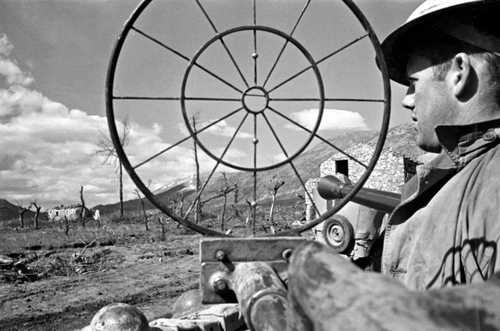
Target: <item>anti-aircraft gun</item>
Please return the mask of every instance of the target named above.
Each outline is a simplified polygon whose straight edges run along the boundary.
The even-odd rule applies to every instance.
[[[285,330],[287,263],[295,247],[307,239],[305,234],[315,226],[331,219],[350,201],[381,200],[367,195],[376,193],[363,188],[382,151],[390,118],[390,85],[386,66],[377,36],[365,15],[352,0],[316,1],[312,0],[279,2],[258,0],[216,2],[198,0],[143,1],[138,5],[124,25],[112,52],[106,79],[106,107],[110,134],[120,160],[133,182],[155,207],[183,226],[204,235],[200,242],[200,294],[204,304],[239,303],[239,309],[249,330]],[[194,214],[221,168],[249,183],[246,193],[251,211],[250,227],[231,235],[195,221]],[[258,231],[264,217],[258,211],[265,199],[260,180],[278,172],[285,175],[290,195],[301,193],[314,204],[315,218],[296,227],[283,229],[272,235]],[[314,175],[306,164],[319,154],[341,153],[359,168],[350,185],[320,184],[320,191],[336,201],[332,208],[320,211],[305,184],[306,180]],[[177,174],[192,174],[183,161],[192,154],[191,145],[198,150],[201,163],[201,181],[196,184],[184,210],[175,209],[161,197],[159,188]],[[370,150],[361,158],[350,154],[342,144],[325,136],[325,129],[343,128],[343,121],[359,120],[357,124],[377,132]],[[127,146],[122,143],[120,133],[125,118],[133,123]],[[396,196],[390,195],[373,208],[389,208],[395,204]],[[330,107],[349,109],[353,112],[335,110]],[[369,125],[360,120],[361,116],[369,119]],[[150,136],[144,133],[146,128],[155,133]],[[230,325],[218,327],[230,331]]]

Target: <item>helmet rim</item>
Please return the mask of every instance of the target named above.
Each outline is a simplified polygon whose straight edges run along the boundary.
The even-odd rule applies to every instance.
[[[406,75],[406,68],[409,57],[412,53],[409,49],[411,45],[409,41],[419,35],[420,32],[428,30],[434,26],[443,16],[455,11],[464,11],[473,8],[488,5],[500,5],[500,1],[494,0],[464,0],[460,1],[452,0],[445,0],[440,2],[441,6],[437,5],[435,0],[427,0],[414,10],[405,22],[388,35],[381,44],[382,49],[387,65],[391,80],[407,86],[410,84]]]

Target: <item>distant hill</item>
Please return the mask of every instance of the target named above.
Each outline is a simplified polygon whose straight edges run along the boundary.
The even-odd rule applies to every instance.
[[[279,190],[280,199],[292,197],[297,193],[303,191],[302,186],[296,175],[294,170],[291,165],[284,165],[284,166],[264,172],[257,173],[257,196],[259,200],[270,197],[271,180],[275,177],[285,181],[285,185]],[[294,165],[304,182],[311,178],[319,176],[319,165],[337,151],[335,149],[322,142],[308,147],[305,152],[292,161]],[[352,130],[338,131],[334,131],[328,140],[337,147],[344,150],[351,146],[361,143],[365,143],[373,139],[377,136],[376,132],[363,130],[358,131]],[[227,174],[228,181],[231,183],[237,183],[240,190],[240,195],[243,199],[250,198],[253,194],[253,177],[252,173],[246,172],[237,172]],[[222,176],[218,176],[207,188],[203,196],[213,196],[224,184]]]
[[[176,184],[159,192],[155,192],[156,196],[161,200],[167,202],[171,200],[177,199],[181,195],[188,195],[193,192],[193,188],[191,187],[189,182],[185,182]],[[103,205],[96,205],[91,209],[99,209],[100,213],[109,214],[120,210],[120,202],[111,204]],[[132,199],[130,200],[124,201],[124,212],[141,210],[140,199]],[[145,201],[145,205],[147,209],[151,209],[155,207],[146,199]]]
[[[303,191],[302,185],[297,179],[295,172],[289,164],[281,167],[257,174],[257,196],[259,200],[270,197],[271,180],[275,177],[284,180],[285,184],[279,191],[280,199],[290,198]],[[304,182],[310,178],[319,177],[319,165],[331,156],[336,153],[335,149],[322,142],[308,147],[305,152],[292,161]],[[422,153],[415,145],[415,136],[416,130],[412,124],[403,124],[390,129],[388,133],[384,148],[390,148],[402,155],[413,157]],[[374,131],[339,130],[333,132],[328,140],[338,148],[345,150],[354,145],[364,143],[371,145],[375,144],[378,138],[378,133]],[[253,176],[251,172],[238,172],[226,173],[228,182],[237,184],[239,189],[239,199],[243,202],[253,196]],[[195,191],[188,179],[183,183],[176,183],[171,187],[155,193],[159,199],[166,202],[177,199],[179,194],[188,195]],[[208,184],[202,196],[202,200],[217,195],[224,184],[224,177],[215,175]],[[125,211],[136,211],[140,209],[140,203],[138,199],[125,201],[124,206]],[[111,213],[119,210],[119,202],[114,204],[94,206],[104,213]],[[146,205],[148,209],[153,207],[147,200]]]
[[[416,161],[421,154],[426,153],[416,146],[416,140],[417,130],[414,124],[410,123],[405,123],[390,129],[388,133],[384,148],[389,148],[400,155],[410,158]]]
[[[0,221],[4,221],[13,219],[18,218],[19,212],[22,208],[19,206],[17,206],[4,199],[0,199]],[[29,211],[25,213],[25,217],[33,217],[34,213],[34,212]]]
[[[297,193],[303,193],[303,188],[301,184],[297,179],[295,172],[290,165],[286,165],[279,168],[257,174],[257,195],[258,199],[265,199],[270,197],[270,182],[274,176],[280,178],[285,181],[285,185],[279,190],[280,199],[291,198]],[[310,147],[293,161],[294,165],[304,182],[311,178],[319,177],[320,164],[338,151],[324,143],[318,143]],[[384,145],[384,149],[390,149],[399,154],[415,159],[419,155],[423,153],[415,144],[416,130],[413,124],[409,123],[396,126],[389,129],[386,140]],[[340,130],[332,132],[328,140],[338,148],[345,151],[350,147],[360,144],[375,145],[378,139],[378,133],[374,131],[359,130]],[[249,197],[253,195],[253,177],[251,173],[236,172],[227,175],[228,181],[232,183],[238,183],[240,190],[240,197]],[[215,194],[223,185],[223,181],[222,176],[218,176],[213,182],[208,185],[204,196],[210,196]]]

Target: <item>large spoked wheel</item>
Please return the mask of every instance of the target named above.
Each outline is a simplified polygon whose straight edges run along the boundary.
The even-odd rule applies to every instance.
[[[259,201],[263,200],[258,178],[269,172],[276,175],[277,168],[288,168],[287,183],[294,179],[298,184],[293,188],[312,199],[305,185],[310,176],[297,166],[300,159],[319,144],[345,157],[362,169],[350,193],[336,203],[334,208],[322,214],[314,203],[315,219],[293,230],[281,231],[278,235],[296,235],[313,227],[333,215],[347,203],[364,184],[374,168],[382,149],[388,128],[390,112],[390,88],[387,70],[378,39],[364,15],[351,0],[331,1],[335,5],[343,5],[350,20],[353,16],[362,33],[324,53],[307,50],[304,38],[312,35],[307,31],[297,36],[303,21],[318,22],[308,17],[315,4],[314,0],[305,0],[288,30],[282,27],[282,16],[259,25],[259,15],[268,16],[273,8],[258,10],[267,3],[262,0],[238,1],[238,13],[247,11],[248,25],[226,23],[229,27],[221,31],[216,27],[227,17],[210,14],[211,1],[160,1],[144,0],[135,10],[126,23],[115,45],[109,64],[106,80],[106,102],[109,131],[120,160],[132,180],[151,203],[177,222],[197,232],[207,235],[227,235],[223,232],[194,223],[193,212],[199,204],[212,200],[203,197],[218,173],[227,173],[251,183],[245,192],[255,235]],[[368,159],[361,160],[338,146],[320,130],[331,125],[332,117],[326,117],[325,103],[376,105],[380,108],[379,115],[378,136]],[[320,64],[327,62],[363,42],[362,52],[371,51],[371,65],[376,69],[373,54],[376,59],[379,95],[375,97],[330,97],[344,86],[359,86],[348,77],[330,78],[332,69],[320,71]],[[167,182],[150,184],[152,178],[173,182],[176,174],[186,174],[187,154],[193,149],[199,149],[202,165],[211,165],[203,170],[197,190],[187,196],[185,208],[176,208],[159,193]],[[188,7],[186,19],[198,16],[190,27],[204,26],[206,38],[198,37],[188,43],[189,35],[180,37],[174,23],[183,24],[184,18],[175,17],[185,12],[180,6]],[[127,121],[132,122],[127,140],[139,139],[128,151],[122,133]],[[154,123],[150,129],[155,132],[154,136],[145,134],[148,120]],[[168,56],[175,59],[173,64],[164,65],[161,61]],[[170,4],[172,8],[162,13],[158,7]],[[161,13],[172,16],[171,20],[158,18]],[[156,47],[155,51],[147,52],[146,47]],[[155,58],[153,52],[164,52]],[[354,90],[361,95],[363,87]],[[196,50],[188,49],[194,43]],[[144,77],[149,71],[151,78]]]

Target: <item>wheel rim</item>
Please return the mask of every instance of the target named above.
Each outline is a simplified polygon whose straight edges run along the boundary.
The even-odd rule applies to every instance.
[[[304,47],[290,35],[274,28],[255,25],[249,26],[241,26],[219,33],[207,42],[204,45],[190,61],[183,80],[180,98],[183,116],[186,126],[191,136],[204,151],[214,159],[225,165],[238,170],[253,172],[254,176],[253,201],[253,220],[255,233],[257,190],[255,186],[257,172],[271,169],[288,164],[292,166],[296,175],[305,189],[305,184],[291,161],[302,153],[316,135],[321,122],[325,100],[324,89],[318,64]],[[319,93],[319,114],[313,129],[309,131],[310,135],[304,144],[294,153],[283,161],[270,166],[258,167],[255,162],[253,167],[243,167],[227,162],[216,156],[198,139],[197,132],[191,127],[186,111],[186,102],[185,86],[190,71],[197,59],[210,44],[229,34],[240,31],[262,31],[278,35],[294,45],[302,52],[309,61],[316,77]],[[187,217],[177,214],[169,208],[168,204],[158,199],[135,171],[138,165],[132,165],[121,144],[115,118],[113,101],[120,98],[114,95],[114,82],[117,65],[123,47],[130,31],[135,29],[134,24],[153,0],[143,0],[132,14],[126,23],[114,47],[108,68],[106,79],[106,110],[110,134],[118,156],[133,182],[152,203],[156,207],[165,213],[177,222],[197,232],[207,235],[225,235],[224,233],[206,228],[193,223]],[[389,124],[390,110],[390,87],[387,69],[378,39],[364,15],[351,0],[343,0],[343,2],[354,15],[365,31],[375,51],[377,63],[380,69],[383,85],[383,97],[382,101],[384,106],[379,136],[374,152],[368,164],[364,166],[365,170],[363,174],[353,186],[353,190],[342,199],[337,201],[334,208],[320,215],[315,219],[308,223],[292,230],[281,232],[277,235],[297,235],[315,226],[330,217],[343,207],[356,193],[364,184],[373,170],[382,150]],[[269,91],[259,85],[253,85],[244,92],[241,97],[241,103],[248,113],[259,115],[265,111],[250,109],[244,100],[248,91],[255,90],[262,91],[266,100],[264,109],[269,107]],[[304,8],[312,1],[309,0]]]

